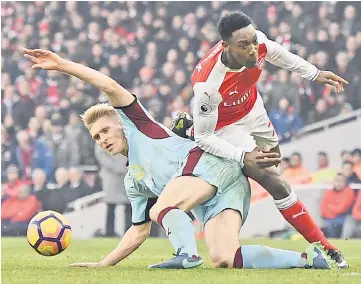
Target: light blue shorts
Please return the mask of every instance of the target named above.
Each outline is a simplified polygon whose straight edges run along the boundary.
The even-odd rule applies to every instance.
[[[248,215],[250,204],[251,194],[250,185],[247,178],[243,175],[240,175],[238,179],[231,184],[227,190],[223,190],[223,192],[219,192],[212,198],[206,202],[198,206],[191,211],[199,221],[205,225],[208,221],[223,211],[227,209],[232,209],[237,211],[241,214],[242,218],[242,224],[245,222]]]
[[[238,162],[214,156],[197,148],[192,150],[181,166],[173,177],[177,177],[185,175],[191,175],[202,179],[217,188],[217,191],[215,196],[192,210],[192,213],[204,224],[210,219],[214,217],[226,209],[233,209],[239,211],[242,216],[242,223],[246,220],[249,210],[251,194],[250,185],[241,168]],[[198,190],[194,187],[194,191]]]

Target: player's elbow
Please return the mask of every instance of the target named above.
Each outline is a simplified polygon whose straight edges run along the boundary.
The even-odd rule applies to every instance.
[[[195,135],[194,138],[197,145],[197,146],[203,150],[209,149],[208,148],[210,145],[209,136],[203,135]]]
[[[115,95],[119,92],[119,88],[120,86],[115,80],[111,79],[110,80],[109,82],[106,86],[102,91],[108,95]]]

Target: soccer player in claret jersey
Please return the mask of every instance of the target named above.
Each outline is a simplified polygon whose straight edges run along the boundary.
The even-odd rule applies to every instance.
[[[115,265],[137,249],[149,235],[152,220],[163,226],[176,253],[174,257],[162,263],[151,266],[151,268],[191,268],[203,264],[202,258],[198,255],[192,222],[185,212],[194,208],[193,212],[205,225],[206,242],[212,260],[216,267],[252,268],[304,268],[327,269],[333,268],[333,261],[319,244],[311,244],[304,254],[261,246],[239,246],[239,230],[247,217],[250,201],[250,186],[237,162],[205,153],[197,147],[193,141],[181,138],[154,120],[135,97],[112,79],[95,70],[64,59],[49,51],[24,49],[25,57],[34,62],[33,68],[58,71],[77,77],[104,92],[112,105],[98,104],[89,108],[83,115],[83,120],[95,142],[112,155],[121,154],[128,156],[129,166],[125,181],[125,189],[131,203],[133,225],[125,234],[117,247],[100,262],[75,263],[71,265],[78,267],[94,267]],[[274,153],[264,153],[259,156],[267,158],[265,164],[279,164],[279,158],[274,158]]]
[[[241,12],[230,12],[222,17],[218,24],[218,30],[222,40],[213,47],[200,61],[196,67],[192,76],[192,82],[195,98],[195,102],[193,111],[194,127],[192,131],[195,141],[201,149],[212,154],[237,161],[243,166],[248,161],[252,161],[257,154],[256,147],[260,147],[265,151],[272,151],[280,153],[277,135],[267,114],[261,97],[256,88],[256,84],[266,61],[287,70],[299,73],[303,78],[315,81],[321,84],[329,84],[335,87],[337,91],[343,91],[343,84],[349,83],[330,71],[321,71],[300,57],[291,53],[277,43],[268,39],[261,31],[255,30],[249,17]],[[301,201],[297,199],[289,184],[283,179],[275,166],[262,169],[252,162],[244,167],[246,174],[264,187],[272,196],[276,206],[287,221],[295,227],[310,243],[319,241],[328,251],[331,257],[337,261],[340,268],[349,267],[342,255],[334,246],[330,244]],[[173,131],[177,133],[186,133],[179,121],[186,125],[190,122],[182,113],[175,120]]]

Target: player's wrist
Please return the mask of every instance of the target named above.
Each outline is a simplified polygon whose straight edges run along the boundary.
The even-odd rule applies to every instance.
[[[318,68],[316,73],[311,80],[311,81],[315,81],[319,76],[321,72],[320,68],[319,70]]]
[[[247,151],[240,149],[239,153],[238,151],[238,156],[237,160],[240,164],[242,168],[243,168],[245,164],[244,163],[245,157],[247,153]]]
[[[71,62],[70,61],[63,58],[61,58],[61,59],[57,65],[55,70],[59,72],[66,73],[70,72],[69,71],[69,67]]]
[[[107,259],[104,259],[102,260],[97,263],[97,266],[102,267],[110,266],[113,265],[105,260]]]

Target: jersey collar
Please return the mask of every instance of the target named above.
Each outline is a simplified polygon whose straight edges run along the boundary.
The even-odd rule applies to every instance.
[[[221,61],[221,57],[224,51],[223,51],[218,55],[218,59],[217,60],[220,66],[222,66],[225,70],[227,72],[238,72],[240,73],[242,72],[247,68],[244,66],[239,69],[233,69],[228,67]]]

